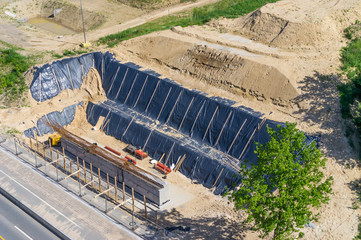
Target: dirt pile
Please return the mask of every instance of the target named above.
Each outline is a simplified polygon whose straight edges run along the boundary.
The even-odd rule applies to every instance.
[[[259,41],[263,43],[282,48],[295,49],[326,48],[333,48],[335,42],[340,42],[342,38],[342,33],[345,28],[360,17],[361,3],[356,0],[346,0],[342,1],[336,0],[325,1],[315,0],[284,0],[272,4],[268,4],[245,17],[234,20],[226,20],[214,21],[212,25],[222,29]]]
[[[83,31],[82,18],[81,12],[79,6],[74,5],[70,3],[56,0],[47,0],[42,3],[41,9],[40,16],[44,18],[49,18],[56,22],[69,28],[77,32]],[[106,20],[105,16],[99,13],[86,10],[83,10],[84,14],[84,24],[85,30],[90,30],[98,27],[102,25]],[[63,9],[59,13],[54,16],[54,9]]]
[[[273,64],[262,56],[254,54],[238,49],[226,47],[216,44],[212,44],[182,37],[173,32],[169,31],[163,34],[152,35],[131,41],[126,44],[128,48],[145,58],[152,59],[173,69],[188,75],[196,79],[238,95],[245,95],[254,97],[262,101],[266,100],[278,105],[284,106],[289,105],[291,101],[299,95],[298,91],[290,79],[293,76],[288,75]]]
[[[106,100],[106,95],[102,86],[102,83],[101,78],[97,70],[93,68],[91,68],[87,74],[87,75],[83,77],[83,82],[80,88],[80,91],[84,91],[83,92],[88,94],[87,99],[88,100],[97,101],[101,101]]]
[[[271,66],[256,62],[241,56],[220,50],[210,48],[206,46],[198,45],[188,51],[179,61],[179,67],[191,75],[212,85],[221,87],[231,92],[241,94],[245,93],[257,98],[259,100],[271,100],[274,104],[285,105],[299,95],[296,89],[291,83],[289,79],[277,69]]]

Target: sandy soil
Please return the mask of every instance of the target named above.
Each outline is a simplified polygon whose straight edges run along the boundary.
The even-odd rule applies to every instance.
[[[77,48],[84,41],[83,32],[71,35],[55,34],[29,24],[25,22],[17,21],[19,19],[29,19],[41,15],[41,11],[42,3],[47,0],[23,0],[12,2],[5,0],[0,0],[0,19],[2,19],[0,26],[0,40],[9,42],[32,49],[47,51],[51,51],[60,52],[65,49]],[[214,2],[219,0],[201,0],[181,3],[152,10],[145,10],[112,1],[101,1],[91,0],[83,3],[83,7],[85,11],[98,13],[105,16],[106,20],[99,28],[87,30],[86,37],[87,41],[96,41],[101,37],[143,24],[144,23],[160,17],[190,9]],[[16,15],[16,17],[12,18],[5,14],[6,10]],[[77,6],[78,1],[74,0],[67,0],[66,2]],[[64,14],[64,18],[71,18],[75,13]],[[77,25],[81,24],[80,18],[77,18]],[[89,21],[95,21],[90,18]]]
[[[357,19],[361,19],[361,3],[356,0],[283,0],[274,4],[270,4],[242,18],[230,20],[224,19],[211,21],[207,26],[182,28],[176,28],[127,41],[111,51],[123,62],[131,61],[169,77],[189,88],[195,88],[211,95],[226,97],[262,113],[272,120],[297,122],[299,128],[309,134],[320,136],[320,147],[327,160],[325,175],[334,177],[333,193],[329,204],[324,206],[319,210],[321,215],[315,229],[305,228],[305,239],[352,239],[357,233],[360,211],[351,206],[357,201],[357,193],[360,180],[360,170],[356,163],[359,158],[357,153],[351,149],[345,136],[344,122],[341,118],[337,86],[343,79],[338,73],[340,64],[338,51],[346,44],[343,35],[343,30]],[[171,173],[166,180],[176,185],[192,197],[186,203],[164,211],[160,222],[166,226],[191,226],[191,232],[174,231],[187,239],[206,239],[212,234],[213,239],[257,239],[257,233],[251,231],[245,226],[240,226],[240,220],[244,217],[242,212],[236,213],[224,198],[214,195],[207,189],[190,181],[179,173]],[[80,91],[66,91],[50,101],[36,103],[29,98],[28,107],[16,109],[0,109],[1,123],[2,127],[15,128],[21,131],[33,126],[35,121],[44,114],[84,100],[101,100],[105,98],[99,90],[98,76],[93,71],[88,81]],[[14,27],[14,21],[7,18],[0,29],[0,39],[21,44],[25,47],[49,50],[67,48],[74,46],[81,41],[82,35],[66,36],[62,39],[39,30],[35,30],[24,24]],[[87,135],[101,144],[123,147],[123,144],[99,131],[90,131],[91,125],[85,124],[84,109],[78,108],[76,120],[68,129],[82,136]],[[103,29],[90,32],[88,36],[93,40],[101,36],[143,23],[155,17],[168,14],[168,9],[164,9],[120,24],[114,22],[109,27],[105,24]],[[172,7],[170,12],[205,3],[206,1]],[[89,10],[96,9],[97,1],[90,1]],[[138,164],[151,171],[151,166],[145,161]]]

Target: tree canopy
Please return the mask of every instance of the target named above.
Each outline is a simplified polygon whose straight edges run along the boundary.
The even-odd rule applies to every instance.
[[[260,237],[264,237],[273,233],[273,239],[287,239],[294,238],[296,233],[308,223],[313,220],[317,220],[318,214],[314,214],[310,208],[318,208],[329,201],[329,196],[332,192],[332,177],[325,179],[323,172],[319,170],[325,167],[326,160],[319,149],[317,149],[315,140],[310,144],[305,144],[306,136],[296,128],[296,124],[290,123],[286,123],[286,127],[278,126],[276,130],[266,127],[271,139],[265,144],[257,144],[255,153],[258,155],[257,164],[253,164],[249,166],[242,164],[240,174],[243,179],[242,183],[238,189],[228,193],[228,197],[234,204],[236,210],[244,209],[248,215],[246,222],[252,224],[254,230],[260,230]]]

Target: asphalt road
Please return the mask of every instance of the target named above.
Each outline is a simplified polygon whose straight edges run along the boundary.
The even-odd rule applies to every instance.
[[[28,240],[35,239],[33,240],[42,239],[46,240],[55,239],[60,239],[52,233],[42,225],[28,215],[15,205],[2,195],[0,193],[0,240]]]

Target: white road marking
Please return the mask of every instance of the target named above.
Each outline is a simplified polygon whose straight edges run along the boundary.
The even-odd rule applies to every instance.
[[[34,240],[33,239],[18,227],[16,226],[14,226],[15,228],[30,240]]]
[[[17,181],[1,170],[0,171],[1,172],[6,176],[23,188],[26,190],[41,201],[45,204],[51,208],[56,212],[65,218],[70,222],[78,227],[80,226],[78,225],[73,221],[67,217],[62,213],[48,203],[46,201],[39,197]]]

